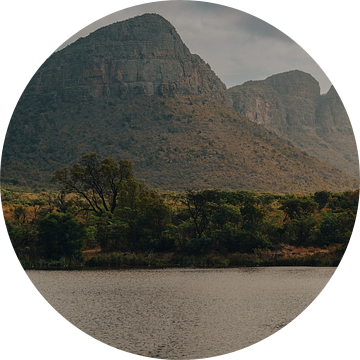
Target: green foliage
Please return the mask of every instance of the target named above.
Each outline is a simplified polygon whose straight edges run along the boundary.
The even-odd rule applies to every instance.
[[[324,191],[315,192],[314,197],[313,197],[316,203],[318,203],[318,209],[320,210],[327,206],[328,205],[331,194],[331,192],[326,190],[322,190]]]
[[[358,189],[354,191],[349,190],[342,193],[334,193],[330,195],[329,200],[329,208],[334,211],[344,210],[349,209],[352,213],[356,214],[358,208],[359,196],[359,189]]]
[[[290,220],[299,219],[305,216],[312,214],[317,206],[316,202],[310,198],[306,197],[293,197],[295,198],[286,199],[282,201],[282,206],[279,208],[284,211],[286,215]]]
[[[103,215],[95,218],[95,237],[98,244],[104,252],[119,251],[126,249],[126,235],[128,231],[128,225],[124,222],[107,214],[103,214]]]
[[[287,222],[284,226],[284,233],[282,238],[284,242],[292,245],[299,246],[307,246],[314,245],[315,241],[318,221],[310,214],[297,218],[293,219],[291,222]]]
[[[243,191],[201,190],[190,189],[178,194],[161,194],[132,179],[131,162],[117,162],[109,157],[99,161],[94,153],[83,157],[83,163],[54,172],[54,181],[62,185],[59,193],[23,194],[10,191],[3,192],[3,203],[8,231],[17,256],[24,262],[38,266],[67,266],[71,263],[83,264],[82,250],[101,248],[101,254],[93,260],[86,260],[87,266],[120,266],[154,264],[160,265],[158,253],[173,253],[172,261],[188,266],[210,266],[227,266],[231,264],[256,264],[257,258],[282,265],[287,261],[265,258],[264,254],[280,246],[336,248],[332,258],[340,259],[350,238],[356,216],[359,194],[358,190],[339,193],[324,191],[305,196],[272,194]],[[331,263],[330,259],[312,257],[306,260],[307,264],[322,264]],[[214,259],[215,254],[224,258]],[[233,257],[229,254],[242,254]]]
[[[348,209],[343,212],[323,212],[323,219],[320,226],[317,241],[317,246],[327,246],[331,244],[347,244],[350,239],[353,228],[355,221],[355,214]]]
[[[201,237],[199,238],[193,238],[191,239],[187,242],[185,250],[189,253],[196,255],[207,253],[211,244],[212,244],[212,239],[210,238],[205,237]]]
[[[212,202],[215,196],[215,192],[210,190],[196,191],[191,189],[186,191],[185,196],[182,200],[186,207],[193,225],[194,235],[194,239],[200,239],[203,235],[208,229],[210,218],[214,210]]]
[[[72,215],[68,214],[62,215],[54,213],[45,217],[39,222],[38,231],[39,231],[38,238],[38,243],[39,253],[46,259],[50,259],[59,260],[63,257],[70,259],[73,258],[77,259],[81,258],[82,254],[80,250],[82,247],[87,234],[85,224],[80,222],[72,217]]]
[[[37,229],[32,226],[28,223],[22,222],[11,222],[6,219],[6,225],[9,236],[12,244],[16,253],[19,259],[33,259],[36,257],[37,241]]]
[[[169,233],[169,229],[171,221],[169,208],[164,202],[160,195],[153,191],[145,189],[144,185],[130,179],[123,187],[119,195],[119,204],[114,214],[108,213],[96,218],[97,238],[103,251],[118,251],[122,250],[139,251],[145,251],[149,250],[162,251],[170,250],[174,244],[174,240]]]
[[[75,164],[70,168],[59,169],[55,171],[51,181],[61,186],[61,192],[66,193],[75,193],[80,199],[84,201],[84,205],[83,210],[92,211],[99,215],[105,212],[114,212],[118,204],[117,199],[120,192],[124,184],[132,179],[132,165],[130,161],[121,160],[117,162],[111,158],[106,158],[100,161],[97,158],[96,153],[93,153],[82,156],[81,164]]]

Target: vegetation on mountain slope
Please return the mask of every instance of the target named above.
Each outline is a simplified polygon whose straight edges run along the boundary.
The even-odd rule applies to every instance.
[[[144,182],[151,188],[164,191],[181,191],[187,187],[198,188],[244,189],[262,191],[309,193],[325,189],[339,191],[358,188],[358,183],[356,179],[341,172],[295,148],[264,128],[251,122],[231,109],[216,101],[193,96],[166,98],[152,96],[136,98],[131,100],[114,100],[95,99],[90,103],[56,103],[56,108],[52,108],[53,103],[32,102],[30,106],[19,104],[11,121],[5,142],[2,163],[2,180],[4,184],[46,188],[54,170],[72,164],[84,153],[97,152],[99,156],[130,160],[134,165],[135,178]]]

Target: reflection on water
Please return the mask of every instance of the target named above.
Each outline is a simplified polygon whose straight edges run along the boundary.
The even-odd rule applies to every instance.
[[[336,268],[317,268],[284,267],[278,268],[202,269],[121,270],[81,271],[26,271],[29,277],[40,292],[53,307],[68,320],[84,332],[101,341],[116,348],[140,355],[166,359],[182,359],[211,357],[235,351],[253,344],[269,336],[287,324],[303,311],[315,298],[324,287],[334,272]]]

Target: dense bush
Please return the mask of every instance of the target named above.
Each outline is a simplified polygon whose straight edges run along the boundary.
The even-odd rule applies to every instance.
[[[56,172],[58,179],[63,186],[58,194],[36,194],[22,195],[8,192],[4,193],[3,204],[7,208],[6,223],[11,240],[17,255],[23,261],[47,260],[66,261],[74,260],[81,262],[82,250],[100,247],[103,254],[88,262],[89,267],[105,263],[109,266],[144,264],[152,259],[138,258],[136,254],[149,254],[167,252],[181,255],[181,263],[192,262],[193,256],[202,257],[202,263],[215,262],[214,257],[206,258],[211,254],[253,254],[262,249],[273,249],[281,243],[301,247],[329,247],[336,244],[344,251],[351,235],[357,211],[359,191],[347,191],[343,193],[334,193],[327,191],[318,192],[313,195],[275,194],[262,194],[244,191],[198,190],[189,189],[179,194],[161,194],[132,179],[131,164],[114,162],[110,159],[99,161],[93,156],[83,158],[87,161],[83,167],[74,165],[72,182],[76,173],[76,181],[83,181],[81,191],[76,192],[75,184],[69,182],[69,174],[66,169]],[[97,172],[97,190],[92,189],[95,183],[90,180],[89,161]],[[106,253],[126,253],[134,255],[107,257]],[[232,262],[246,262],[249,258],[245,257],[233,258]],[[126,180],[120,175],[126,164]]]
[[[54,213],[47,216],[40,221],[38,227],[38,241],[37,245],[39,250],[39,254],[43,256],[46,259],[50,259],[59,260],[63,257],[70,259],[72,258],[81,259],[82,255],[81,250],[82,246],[87,234],[85,224],[73,218],[73,216],[69,214],[62,215]]]

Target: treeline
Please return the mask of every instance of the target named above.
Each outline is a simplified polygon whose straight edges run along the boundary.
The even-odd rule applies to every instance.
[[[159,194],[133,179],[131,163],[126,161],[117,162],[108,158],[99,161],[94,153],[83,157],[81,163],[55,172],[52,182],[61,186],[58,194],[21,195],[3,190],[2,197],[8,231],[16,253],[20,260],[29,264],[39,261],[55,261],[70,264],[91,264],[90,260],[84,260],[82,251],[101,247],[102,258],[111,253],[119,253],[125,260],[137,253],[146,257],[155,253],[172,253],[174,257],[205,256],[212,254],[220,254],[227,258],[234,258],[235,254],[246,254],[252,256],[261,250],[274,250],[280,243],[301,247],[329,248],[335,244],[342,255],[345,250],[352,232],[357,211],[359,190],[335,193],[324,190],[306,196],[290,194],[255,193],[246,191],[199,190],[188,189],[180,194]]]

